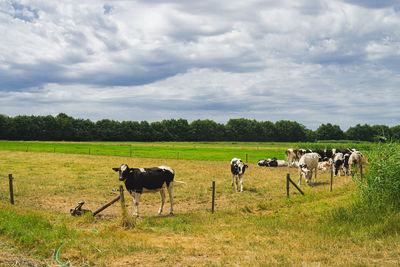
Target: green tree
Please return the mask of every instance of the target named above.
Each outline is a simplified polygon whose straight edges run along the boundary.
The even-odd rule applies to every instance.
[[[305,126],[294,121],[280,120],[275,123],[275,125],[277,133],[277,141],[290,142],[307,141],[306,127]]]
[[[160,123],[163,125],[164,129],[164,135],[165,133],[167,140],[165,141],[181,141],[190,140],[190,134],[188,121],[184,119],[180,119],[176,120],[175,119],[171,119],[169,120],[164,120]]]
[[[261,139],[257,141],[260,141],[267,142],[276,141],[277,134],[275,124],[269,121],[264,121],[259,123],[261,130],[262,134],[261,135]]]
[[[341,140],[345,138],[345,134],[344,133],[338,125],[333,125],[329,123],[325,124],[321,124],[315,133],[318,140]]]
[[[371,126],[367,124],[362,125],[358,124],[356,126],[352,127],[351,127],[346,131],[346,135],[347,139],[351,140],[368,141],[373,141],[374,139],[374,132]]]
[[[392,137],[393,141],[400,141],[400,125],[392,127],[390,129],[391,135],[391,139]]]
[[[385,125],[373,125],[372,128],[373,133],[373,137],[374,141],[385,141],[385,142],[391,139],[391,131],[389,127]]]
[[[122,136],[121,137],[121,133],[119,130],[120,127],[119,122],[107,119],[102,119],[104,120],[97,121],[96,124],[96,129],[97,137],[99,140],[106,141],[114,141],[121,140]]]
[[[211,120],[194,120],[190,125],[190,132],[191,140],[196,141],[217,141],[223,139],[225,136],[225,127],[223,124],[219,124]]]
[[[262,137],[262,133],[263,133],[261,125],[256,121],[243,118],[239,118],[241,119],[231,119],[227,122],[226,127],[227,134],[231,141],[259,141]]]
[[[7,116],[0,114],[0,139],[7,140],[7,139],[11,139],[10,136],[11,138],[10,134],[12,125],[11,124],[11,119]]]

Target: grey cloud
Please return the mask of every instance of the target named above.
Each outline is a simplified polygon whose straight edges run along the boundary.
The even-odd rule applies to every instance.
[[[0,31],[5,32],[5,38],[0,40],[0,99],[8,105],[0,107],[0,113],[13,114],[34,112],[55,114],[62,112],[72,115],[87,114],[91,119],[110,118],[114,119],[159,120],[172,116],[190,119],[209,118],[222,122],[234,116],[268,120],[291,119],[314,127],[320,123],[331,122],[348,126],[353,123],[384,121],[391,125],[396,124],[397,103],[400,97],[396,92],[400,79],[398,75],[400,48],[398,5],[396,1],[365,1],[347,0],[307,2],[286,0],[282,1],[167,1],[53,2],[32,1],[28,4],[15,1],[0,4]],[[38,107],[34,110],[22,108],[33,103]],[[394,112],[383,112],[384,108]],[[51,103],[57,103],[58,110]]]
[[[368,8],[377,9],[385,8],[394,6],[399,4],[397,0],[387,0],[383,1],[369,0],[342,0],[345,2],[356,5]]]

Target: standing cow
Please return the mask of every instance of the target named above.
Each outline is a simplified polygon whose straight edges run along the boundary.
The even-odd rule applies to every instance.
[[[350,156],[348,161],[349,169],[349,170],[352,175],[353,171],[352,168],[354,164],[356,167],[356,171],[358,167],[358,169],[361,170],[362,166],[363,155],[358,151],[353,151]]]
[[[235,188],[237,192],[238,190],[238,181],[240,178],[240,182],[241,188],[240,192],[243,192],[243,181],[245,169],[248,168],[248,165],[244,164],[241,159],[235,158],[234,157],[231,161],[230,165],[231,165],[232,181],[232,185],[233,187],[235,181]]]
[[[305,179],[308,184],[311,184],[311,182],[313,171],[315,171],[315,177],[314,182],[316,185],[317,170],[318,166],[318,162],[321,156],[317,153],[306,153],[300,158],[299,163],[298,171],[299,175],[299,186],[301,183],[301,178],[304,174]]]
[[[139,210],[138,208],[141,194],[151,192],[160,192],[161,198],[161,205],[158,211],[159,216],[162,212],[165,200],[165,196],[164,187],[168,190],[170,202],[170,214],[173,215],[173,198],[172,193],[174,178],[174,172],[171,168],[167,166],[163,166],[150,168],[129,168],[127,164],[123,164],[120,168],[113,168],[114,171],[119,172],[119,180],[125,183],[126,190],[130,193],[133,198],[134,206],[135,210],[133,215],[139,217]]]
[[[337,153],[336,153],[334,157],[333,164],[334,175],[335,177],[338,173],[340,177],[341,175],[341,171],[344,166],[344,163],[345,159],[343,154],[339,152]],[[346,171],[344,171],[344,172],[346,176]]]
[[[293,166],[296,159],[299,159],[298,155],[299,150],[297,149],[292,149],[290,148],[286,150],[286,155],[289,167]]]

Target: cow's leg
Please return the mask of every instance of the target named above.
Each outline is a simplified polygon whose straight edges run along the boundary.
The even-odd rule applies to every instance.
[[[231,186],[235,185],[234,184],[234,180],[235,176],[236,175],[232,174],[232,182]]]
[[[240,184],[241,188],[240,192],[243,192],[243,183],[244,175],[241,175],[240,180]]]
[[[238,182],[239,178],[238,175],[235,175],[235,190],[238,191]]]
[[[160,191],[161,200],[161,204],[158,212],[159,215],[162,213],[164,204],[165,202],[165,192],[163,187]]]
[[[170,214],[173,215],[173,193],[172,195],[173,187],[173,182],[171,182],[168,187],[168,190],[170,202]]]
[[[317,182],[317,168],[315,168],[315,173],[314,182],[315,186]]]
[[[140,195],[142,194],[135,192],[134,195],[133,199],[134,205],[134,216],[139,217],[139,210],[138,208],[140,200]]]
[[[301,185],[301,179],[302,173],[300,169],[299,170],[299,180],[298,185]]]

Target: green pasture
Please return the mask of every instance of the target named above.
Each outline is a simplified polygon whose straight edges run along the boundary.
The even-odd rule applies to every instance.
[[[300,148],[321,149],[337,147],[342,148],[350,147],[358,149],[362,151],[369,150],[371,143],[292,143],[262,142],[36,142],[14,141],[0,141],[0,150],[35,152],[46,152],[76,154],[83,154],[140,158],[169,159],[194,160],[205,161],[229,161],[234,157],[254,163],[261,159],[272,158],[285,159],[285,149],[299,147]]]

